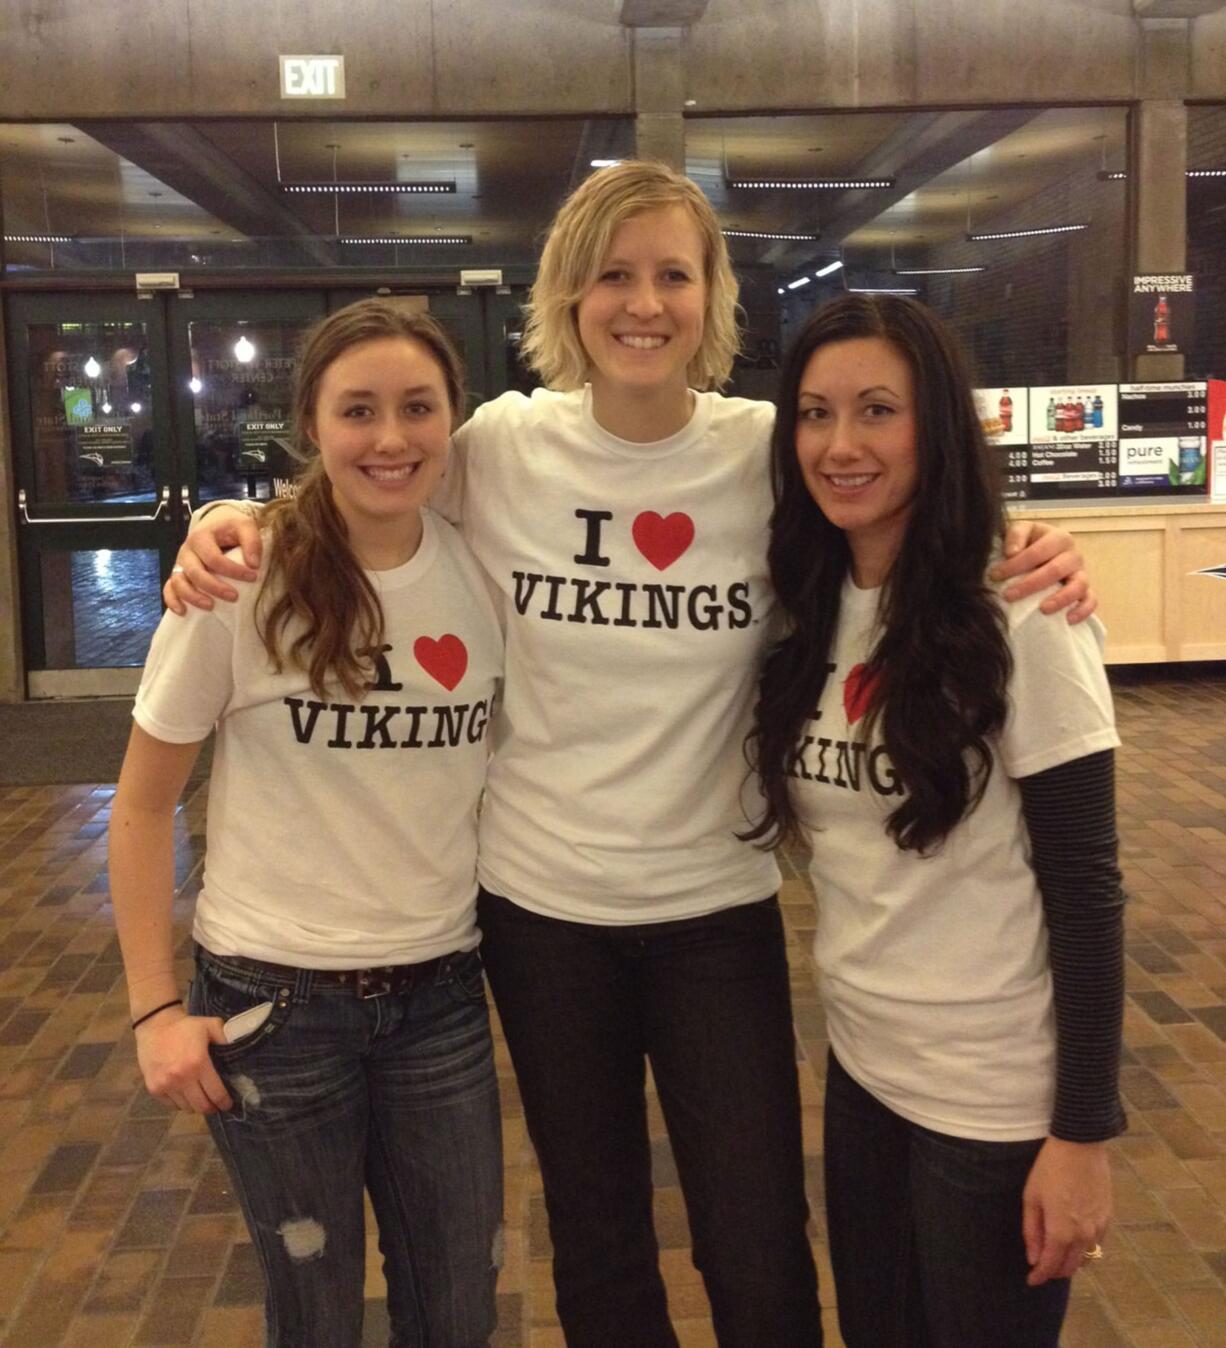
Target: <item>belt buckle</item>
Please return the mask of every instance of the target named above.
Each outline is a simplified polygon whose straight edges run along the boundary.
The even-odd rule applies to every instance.
[[[359,970],[356,977],[356,990],[358,998],[362,1000],[369,1000],[388,995],[392,992],[392,966],[384,966]]]

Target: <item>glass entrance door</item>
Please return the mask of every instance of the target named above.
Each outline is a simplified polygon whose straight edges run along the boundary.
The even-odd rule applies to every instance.
[[[180,504],[171,458],[164,305],[125,295],[46,296],[13,296],[9,308],[11,406],[14,431],[24,643],[31,695],[84,695],[118,691],[132,684],[129,668],[139,665],[160,611],[158,585],[177,544]]]
[[[24,650],[30,697],[83,696],[132,692],[161,611],[160,590],[194,507],[211,500],[232,497],[265,500],[289,490],[298,466],[290,429],[290,398],[295,357],[303,332],[319,317],[360,297],[361,291],[317,289],[278,291],[219,290],[160,294],[144,301],[128,294],[14,295],[9,300],[10,382],[18,503]],[[431,310],[458,343],[468,370],[470,407],[517,385],[516,332],[522,293],[434,291],[388,296],[394,302]]]

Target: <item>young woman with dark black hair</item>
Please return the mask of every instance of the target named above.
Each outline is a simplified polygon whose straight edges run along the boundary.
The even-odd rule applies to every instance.
[[[846,296],[819,311],[802,332],[784,371],[772,449],[776,496],[769,555],[772,580],[790,629],[766,662],[750,745],[766,796],[766,815],[749,836],[806,840],[820,910],[815,945],[832,1045],[827,1084],[825,1159],[830,1236],[841,1330],[849,1348],[1039,1348],[1057,1345],[1072,1272],[1100,1252],[1112,1205],[1104,1141],[1124,1127],[1117,1086],[1122,1004],[1122,898],[1116,861],[1112,750],[1118,743],[1095,626],[1044,622],[1036,599],[1006,606],[986,577],[1004,534],[1002,512],[963,362],[952,336],[925,306],[899,298]]]

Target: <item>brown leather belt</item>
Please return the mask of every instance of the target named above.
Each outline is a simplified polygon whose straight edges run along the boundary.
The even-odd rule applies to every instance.
[[[270,979],[292,988],[302,972],[310,972],[312,988],[346,990],[363,999],[402,994],[421,984],[434,981],[450,955],[439,956],[416,964],[377,966],[353,970],[306,970],[242,956],[209,955],[212,960],[260,977]]]

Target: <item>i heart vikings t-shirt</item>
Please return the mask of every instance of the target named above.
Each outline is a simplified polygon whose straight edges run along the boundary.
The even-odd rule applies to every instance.
[[[536,391],[530,399],[513,392],[481,407],[459,433],[440,507],[453,517],[504,597],[507,623],[507,681],[481,823],[480,873],[483,884],[534,911],[584,922],[627,923],[688,917],[772,895],[780,882],[772,859],[735,838],[755,804],[742,751],[762,654],[773,632],[775,606],[764,560],[771,500],[767,458],[773,406],[714,394],[696,394],[694,415],[680,433],[654,444],[631,444],[607,433],[592,418],[589,391]]]

